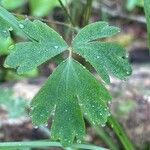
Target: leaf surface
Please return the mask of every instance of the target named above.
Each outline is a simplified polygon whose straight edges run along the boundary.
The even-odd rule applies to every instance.
[[[77,53],[79,54],[92,64],[94,68],[95,68],[103,80],[107,83],[111,82],[110,81],[109,77],[109,73],[111,73],[115,76],[121,79],[124,79],[131,74],[131,68],[126,57],[126,52],[124,48],[118,44],[114,43],[105,42],[97,41],[96,40],[100,38],[109,37],[115,34],[119,31],[119,29],[115,27],[108,26],[108,24],[104,22],[98,22],[87,26],[80,31],[74,39],[72,43],[73,50]]]
[[[58,33],[57,33],[52,29],[50,28],[45,24],[41,22],[36,20],[34,22],[28,21],[30,20],[26,20],[21,22],[20,23],[20,27],[22,28],[23,32],[27,34],[31,39],[35,39],[33,41],[29,41],[17,43],[14,47],[10,52],[10,54],[7,58],[5,62],[5,65],[10,67],[13,68],[17,68],[18,73],[21,74],[31,70],[35,68],[44,62],[62,52],[67,49],[68,46],[67,45],[65,41],[60,37]]]
[[[31,104],[32,108],[31,113],[33,123],[37,125],[46,123],[53,111],[54,116],[53,117],[53,121],[51,131],[53,140],[60,139],[63,145],[67,145],[73,143],[75,136],[79,141],[84,137],[85,127],[83,118],[83,114],[87,116],[94,124],[102,124],[106,123],[108,115],[109,115],[109,111],[107,107],[107,103],[111,98],[109,94],[103,85],[97,81],[93,75],[75,60],[69,58],[58,66],[58,67],[50,77],[38,93],[33,99]]]
[[[0,17],[0,38],[5,39],[9,37],[10,35],[9,30],[10,26],[9,25],[4,19]]]

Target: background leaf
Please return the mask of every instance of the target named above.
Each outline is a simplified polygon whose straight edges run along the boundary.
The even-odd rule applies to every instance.
[[[31,13],[33,16],[37,16],[40,17],[48,15],[48,13],[52,11],[54,8],[54,7],[59,6],[61,5],[59,4],[58,0],[29,0],[30,7],[31,11]],[[63,4],[66,5],[66,0],[62,0]],[[67,1],[69,2],[71,0]]]
[[[11,89],[4,88],[0,88],[0,106],[4,107],[5,108],[7,112],[7,116],[10,118],[16,118],[14,119],[27,115],[26,109],[25,109],[27,105],[25,100],[20,97],[17,97],[13,96],[13,93]]]
[[[147,26],[148,36],[148,42],[150,48],[150,1],[148,0],[144,0],[144,8],[147,22]]]
[[[17,8],[23,5],[28,1],[26,0],[1,0],[0,4],[4,7],[9,10],[12,10]]]

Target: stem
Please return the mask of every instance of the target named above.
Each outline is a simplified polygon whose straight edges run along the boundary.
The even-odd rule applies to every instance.
[[[87,0],[86,6],[85,7],[84,20],[83,26],[85,26],[89,23],[89,19],[91,15],[92,6],[92,2],[94,1],[91,0]]]
[[[148,0],[144,0],[144,9],[147,23],[147,27],[148,37],[148,45],[150,49],[150,1]]]
[[[64,5],[61,0],[58,0],[60,4],[66,15],[69,19],[72,26],[73,27],[75,27],[75,24],[67,9]],[[72,51],[70,47],[69,52],[69,58],[73,57],[72,56]]]
[[[68,24],[62,22],[50,20],[49,19],[45,19],[41,18],[28,15],[24,15],[15,13],[11,13],[15,16],[18,17],[28,18],[32,20],[38,19],[39,20],[43,22],[50,23],[51,24],[55,24],[65,26],[69,28],[71,28],[75,29],[75,28]]]
[[[71,48],[67,49],[69,50],[69,58],[73,57],[72,56],[72,49]]]
[[[113,142],[113,140],[103,128],[98,126],[93,126],[92,124],[93,129],[97,132],[94,132],[101,137],[100,138],[106,143],[104,144],[107,144],[111,150],[118,150],[117,144],[116,146]]]
[[[105,142],[105,145],[106,143],[108,147],[112,150],[118,150],[118,147],[114,144],[112,139],[107,133],[104,129],[98,126],[94,125],[93,124],[90,120],[90,118],[89,120],[87,116],[86,119],[94,130],[95,130],[95,134],[99,135],[101,139]]]
[[[0,143],[0,148],[3,149],[7,149],[12,148],[10,149],[17,148],[37,148],[52,147],[64,147],[58,142],[53,142],[41,140],[39,141],[35,141],[19,142],[6,142]],[[86,144],[74,144],[70,147],[73,148],[81,149],[92,150],[107,150],[104,148],[92,145]]]
[[[118,137],[120,141],[124,147],[125,150],[134,150],[134,147],[128,137],[124,131],[124,130],[119,123],[115,118],[116,117],[111,116],[110,118],[109,116],[108,122],[114,131],[115,133]]]
[[[61,0],[58,0],[60,4],[66,15],[69,19],[73,27],[74,25],[75,27],[75,24],[73,20],[68,11],[64,5]]]

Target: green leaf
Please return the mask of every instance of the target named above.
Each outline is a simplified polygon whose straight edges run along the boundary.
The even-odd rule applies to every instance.
[[[12,50],[11,49],[10,54],[7,58],[5,62],[5,65],[12,68],[17,68],[18,73],[21,74],[25,73],[35,68],[44,62],[60,53],[65,50],[66,50],[68,46],[67,45],[65,41],[59,36],[60,35],[50,28],[45,24],[41,22],[36,20],[33,22],[32,22],[28,20],[25,20],[20,22],[20,26],[21,26],[23,31],[32,39],[34,39],[34,41],[21,42],[21,43],[16,44]]]
[[[52,11],[54,8],[54,7],[59,6],[60,6],[58,0],[29,0],[30,7],[31,9],[31,13],[33,16],[37,16],[40,17],[48,15],[48,13]],[[65,6],[66,4],[66,0],[62,0],[62,1],[64,4]],[[68,2],[71,0],[67,1]]]
[[[150,48],[150,0],[144,0],[144,8],[147,22],[148,38],[148,42]]]
[[[116,27],[110,26],[109,26],[107,22],[100,21],[102,22],[98,22],[92,23],[88,25],[82,29],[81,30],[76,36],[73,40],[72,44],[74,45],[72,46],[79,46],[83,44],[85,44],[92,41],[100,38],[104,38],[109,37],[118,33],[119,31],[120,33],[120,29]]]
[[[52,134],[52,138],[56,140],[56,139],[60,139],[63,145],[67,145],[72,143],[75,137],[77,140],[81,140],[84,135],[84,128],[83,114],[91,120],[95,124],[105,124],[107,120],[107,116],[109,115],[109,111],[107,107],[107,103],[111,98],[109,94],[103,85],[97,82],[97,81],[92,74],[76,61],[70,58],[69,58],[58,66],[58,67],[50,77],[38,93],[33,99],[31,105],[32,106],[31,111],[32,122],[36,125],[47,123],[48,119],[50,115],[54,114],[51,132]]]
[[[109,72],[113,74],[115,76],[121,79],[124,79],[131,74],[131,68],[126,57],[126,53],[124,48],[118,44],[114,43],[95,41],[100,38],[109,37],[117,33],[119,30],[118,28],[110,26],[108,26],[108,24],[104,22],[98,22],[89,25],[82,29],[73,40],[72,45],[74,51],[82,56],[93,65],[93,66],[97,71],[101,77],[106,83],[110,82],[109,76]]]
[[[4,7],[9,10],[12,10],[17,8],[21,6],[27,2],[27,0],[1,0],[0,4]]]
[[[111,98],[108,92],[103,85],[96,80],[93,75],[69,55],[69,58],[60,64],[54,72],[48,79],[31,103],[31,115],[34,125],[46,124],[51,116],[53,120],[51,130],[53,140],[59,139],[64,146],[70,145],[75,140],[81,140],[85,133],[85,126],[83,116],[85,115],[94,125],[105,124],[109,115],[107,103]],[[127,52],[119,45],[115,43],[111,43],[96,41],[104,38],[109,37],[119,32],[118,28],[112,26],[108,26],[108,23],[104,22],[97,22],[87,26],[79,32],[73,41],[69,49],[67,44],[60,36],[60,35],[43,23],[36,20],[32,22],[28,20],[19,21],[4,8],[0,7],[0,17],[3,19],[15,29],[25,35],[30,40],[16,44],[5,61],[5,65],[17,69],[18,73],[24,73],[35,68],[49,59],[59,54],[67,49],[72,50],[81,55],[90,62],[102,77],[104,81],[109,82],[109,72],[113,73],[117,77],[123,79],[131,73],[131,69],[125,57]]]

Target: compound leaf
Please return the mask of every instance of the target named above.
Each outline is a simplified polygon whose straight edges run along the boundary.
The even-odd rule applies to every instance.
[[[21,74],[31,70],[35,68],[44,62],[60,53],[65,50],[66,50],[68,46],[67,45],[65,41],[61,38],[59,34],[50,28],[45,24],[37,20],[36,19],[33,23],[29,20],[25,20],[20,22],[20,27],[22,28],[23,32],[27,34],[31,39],[35,39],[34,40],[25,42],[21,42],[15,45],[13,49],[10,51],[10,55],[7,58],[5,62],[5,65],[12,68],[17,68],[18,73]]]
[[[52,117],[51,137],[56,140],[59,139],[64,146],[67,146],[73,143],[74,139],[81,140],[85,133],[84,115],[94,124],[105,124],[109,115],[107,103],[111,98],[111,97],[103,84],[98,82],[92,74],[76,61],[70,57],[60,64],[48,79],[47,81],[33,99],[31,103],[31,113],[32,120],[35,125],[46,124],[49,118]],[[0,5],[0,17],[14,29],[24,34],[29,40],[29,41],[19,43],[14,45],[13,49],[10,50],[10,54],[5,61],[6,66],[17,69],[18,73],[24,73],[35,68],[44,62],[66,50],[68,47],[67,43],[63,40],[59,34],[42,22],[36,20],[32,22],[27,19],[19,22],[14,16],[2,7]],[[104,22],[97,22],[87,26],[80,31],[74,39],[69,50],[73,49],[73,51],[81,55],[93,65],[93,66],[101,76],[104,81],[109,82],[109,72],[113,73],[117,77],[123,79],[131,73],[131,69],[127,61],[125,51],[119,44],[96,41],[101,38],[109,37],[119,32],[118,28],[112,26],[108,26],[108,23]],[[0,27],[0,31],[6,27]],[[3,26],[2,20],[0,22]]]
[[[118,28],[109,26],[104,22],[98,22],[87,26],[80,31],[74,39],[72,43],[72,47],[74,51],[83,56],[86,60],[90,62],[97,71],[103,80],[107,83],[111,82],[110,81],[108,72],[110,72],[115,76],[121,79],[125,79],[125,77],[130,75],[131,73],[131,68],[126,57],[126,53],[124,48],[118,44],[114,43],[96,41],[98,38],[102,38],[111,36],[119,31]]]
[[[109,115],[109,111],[107,107],[107,103],[111,98],[109,94],[103,85],[96,80],[92,74],[76,61],[73,59],[69,58],[58,66],[58,67],[54,72],[49,78],[45,84],[38,93],[33,99],[31,105],[32,106],[31,113],[33,123],[37,125],[47,123],[48,118],[54,113],[53,121],[51,131],[53,140],[60,139],[63,145],[68,145],[73,142],[75,137],[80,140],[84,137],[85,127],[83,119],[83,114],[87,116],[94,124],[102,124],[106,123],[108,115]]]

